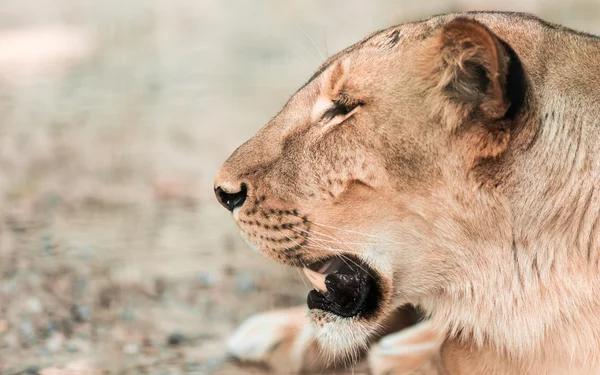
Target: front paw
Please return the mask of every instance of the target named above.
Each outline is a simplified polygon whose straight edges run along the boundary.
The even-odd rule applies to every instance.
[[[444,337],[441,331],[435,327],[429,322],[425,321],[390,335],[385,336],[375,345],[371,348],[368,359],[370,371],[372,375],[408,375],[425,374],[429,375],[438,374],[437,365],[438,356]]]
[[[306,307],[301,307],[257,314],[247,319],[234,333],[227,342],[226,347],[229,355],[242,363],[261,364],[267,366],[277,373],[293,374],[302,371],[319,371],[326,367],[326,363],[322,357],[312,329],[306,316]]]

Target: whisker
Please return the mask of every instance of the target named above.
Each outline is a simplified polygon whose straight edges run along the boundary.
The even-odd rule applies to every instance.
[[[344,256],[343,252],[341,255],[340,253],[340,257],[345,264],[349,266],[347,262],[344,261],[344,257],[345,258],[366,273],[372,277],[374,277],[369,270],[366,269],[350,258]],[[344,244],[348,250],[343,251],[349,253],[360,255],[360,252],[353,251],[350,247]],[[338,239],[331,232],[331,238]]]
[[[332,240],[327,240],[322,238],[318,238],[312,237],[311,240],[316,241],[322,244],[327,244],[329,243],[342,245],[349,249],[354,253],[359,253],[352,250],[348,245],[376,245],[379,243],[373,242],[347,242],[341,241],[337,238],[314,230],[308,231],[298,228],[299,230],[308,234],[315,235],[319,235],[324,237],[334,239]],[[297,232],[293,233],[301,234]]]
[[[309,249],[330,251],[336,253],[340,258],[347,266],[351,267],[347,260],[370,276],[374,277],[370,271],[362,266],[352,259],[343,254],[351,254],[360,256],[361,253],[353,250],[349,248],[346,250],[344,250],[322,246],[306,246],[305,244],[304,248]],[[311,240],[318,242],[323,241],[319,239],[314,238]]]
[[[351,252],[334,248],[327,247],[321,246],[308,246],[306,245],[302,248],[313,250],[317,250],[328,251],[333,253],[336,255],[342,255],[343,252],[359,255],[361,253],[357,252]]]
[[[316,44],[311,36],[301,27],[299,27],[300,29],[309,40],[323,60],[324,62],[326,59],[325,55],[324,57],[323,55],[319,48]]]
[[[306,289],[309,291],[311,290],[307,284],[305,279],[300,272],[300,269],[298,268],[296,268],[296,270]],[[303,265],[304,267],[304,264]]]
[[[354,234],[361,235],[367,237],[375,238],[379,240],[381,240],[382,239],[378,236],[374,235],[360,232],[352,230],[341,228],[308,220],[305,220],[309,223],[318,226],[322,228],[327,228],[341,231]],[[297,214],[293,215],[304,220],[306,218],[302,216]],[[391,241],[385,241],[392,244],[399,244],[399,243]]]
[[[313,61],[317,63],[317,65],[320,65],[321,63],[317,58],[300,43],[290,36],[288,36],[289,41],[290,40],[299,47],[307,54],[313,59]]]
[[[348,242],[336,240],[330,240],[320,239],[320,241],[325,242],[336,243],[348,245],[371,245],[384,244],[386,243],[370,242]],[[327,235],[313,230],[309,231],[299,228],[298,229],[306,233],[320,235],[329,238],[335,238]]]
[[[367,269],[366,269],[356,262],[350,258],[347,257],[342,254],[340,257],[342,258],[342,260],[345,258],[349,261],[355,265],[368,275],[372,277],[374,277],[374,275]]]
[[[322,32],[323,37],[325,52],[327,57],[329,57],[330,56],[328,50],[327,42],[325,33],[325,29],[323,27]]]

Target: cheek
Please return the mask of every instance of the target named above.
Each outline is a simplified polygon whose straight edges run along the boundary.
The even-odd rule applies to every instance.
[[[369,196],[367,189],[374,190],[386,185],[386,174],[384,168],[378,168],[378,163],[374,158],[368,159],[362,152],[355,155],[351,155],[334,160],[324,160],[307,167],[301,178],[307,183],[300,183],[304,190],[305,195],[315,200],[326,202],[339,206],[343,206],[349,203],[355,203],[360,200],[367,201],[374,197]]]
[[[443,205],[431,203],[429,209],[420,211],[414,207],[416,197],[410,204],[402,209],[394,229],[392,240],[396,247],[393,260],[395,273],[394,280],[395,290],[402,292],[402,297],[413,300],[419,296],[436,292],[440,285],[444,285],[454,278],[459,263],[465,261],[465,250],[455,242],[454,230],[455,226],[446,218],[439,215],[444,211]]]
[[[355,228],[355,230],[370,231],[376,230],[384,224],[389,216],[393,215],[393,210],[387,197],[387,192],[377,188],[371,187],[357,181],[350,181],[344,183],[343,189],[337,196],[313,207],[313,214],[323,222],[327,222],[340,227]]]

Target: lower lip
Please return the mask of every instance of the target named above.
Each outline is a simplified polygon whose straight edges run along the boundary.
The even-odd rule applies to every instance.
[[[318,309],[330,312],[342,317],[349,318],[370,315],[376,311],[381,302],[381,292],[377,280],[370,276],[363,278],[359,275],[354,276],[346,274],[329,274],[326,279],[326,285],[327,292],[320,292],[316,290],[311,291],[307,298],[307,302],[309,309]]]

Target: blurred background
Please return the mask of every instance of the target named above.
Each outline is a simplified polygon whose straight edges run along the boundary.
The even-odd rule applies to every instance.
[[[218,374],[245,374],[252,371],[235,367],[224,360],[223,341],[245,317],[257,312],[304,303],[307,289],[298,273],[261,258],[243,244],[228,213],[217,204],[212,191],[212,178],[228,155],[270,119],[326,58],[375,30],[445,12],[494,9],[532,12],[546,19],[592,33],[600,33],[600,0],[499,0],[398,1],[302,0],[289,1],[199,0],[1,0],[0,5],[0,374]]]

